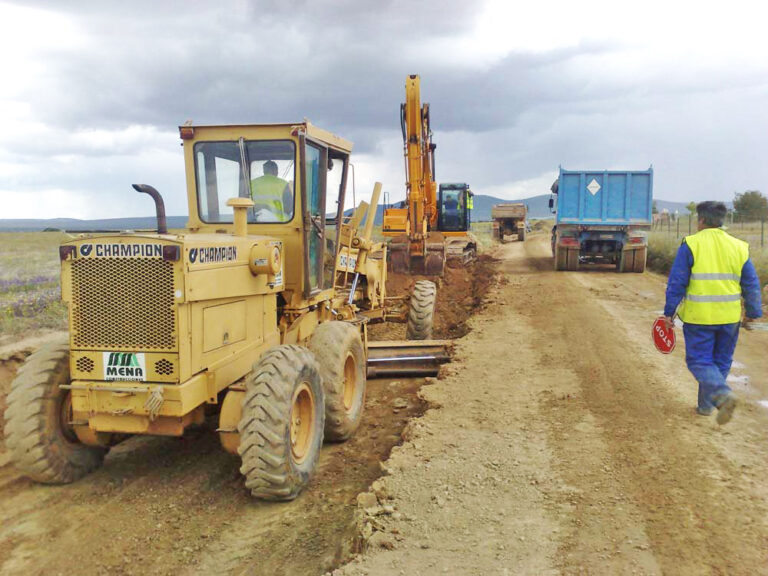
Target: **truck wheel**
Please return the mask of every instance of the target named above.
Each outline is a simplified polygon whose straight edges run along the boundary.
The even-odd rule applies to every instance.
[[[524,241],[525,239],[525,229],[524,227],[522,228],[518,228],[518,241]]]
[[[563,271],[567,269],[567,256],[568,252],[566,248],[555,246],[554,249],[554,263],[556,271]]]
[[[315,469],[322,444],[325,415],[324,396],[318,364],[310,351],[298,345],[282,345],[267,351],[254,366],[246,381],[246,393],[238,429],[240,436],[238,451],[242,461],[240,471],[245,477],[245,484],[254,497],[274,501],[293,500],[308,483]]]
[[[321,324],[312,335],[309,346],[318,363],[325,396],[325,421],[324,436],[326,441],[344,441],[353,435],[361,421],[364,409],[366,386],[366,359],[359,329],[346,322],[335,321]]]
[[[579,250],[571,250],[570,248],[567,252],[567,270],[572,271],[577,271],[579,268]]]
[[[60,389],[60,385],[70,383],[68,338],[64,337],[45,345],[27,359],[12,384],[7,400],[5,435],[6,446],[17,469],[35,481],[48,484],[61,484],[70,483],[84,476],[102,465],[107,448],[88,446],[80,442],[72,426],[72,408],[70,391]]]
[[[436,284],[430,281],[422,280],[416,282],[410,301],[409,311],[407,319],[406,339],[411,340],[426,340],[431,339],[433,331],[434,313],[436,301],[436,293],[437,289]]]
[[[635,256],[632,271],[636,273],[643,273],[646,267],[647,255],[647,251],[646,247],[641,249],[635,250]]]

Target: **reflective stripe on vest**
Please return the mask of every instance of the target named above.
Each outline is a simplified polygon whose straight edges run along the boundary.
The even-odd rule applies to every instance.
[[[679,312],[681,319],[686,323],[712,325],[734,323],[741,319],[741,271],[748,258],[748,244],[731,236],[721,229],[705,229],[694,235],[686,237],[685,241],[692,253],[694,261],[684,301]]]
[[[281,221],[285,220],[286,216],[283,204],[283,193],[287,185],[287,182],[275,176],[267,174],[260,177],[256,178],[251,181],[251,197],[254,202],[254,210],[266,209],[272,212]]]

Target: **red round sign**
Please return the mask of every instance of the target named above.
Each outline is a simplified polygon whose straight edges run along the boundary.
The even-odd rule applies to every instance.
[[[655,320],[652,329],[652,337],[655,345],[658,351],[664,354],[669,354],[675,349],[675,334],[673,329],[667,329],[665,317],[661,316]]]

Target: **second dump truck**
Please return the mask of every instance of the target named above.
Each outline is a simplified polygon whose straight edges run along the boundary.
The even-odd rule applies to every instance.
[[[619,272],[644,272],[647,255],[647,233],[652,223],[653,168],[643,171],[576,171],[566,170],[561,167],[558,178],[551,187],[553,196],[549,202],[550,208],[556,208],[556,218],[552,233],[552,248],[555,270],[578,270],[582,263],[613,264]]]
[[[493,222],[493,237],[503,242],[505,236],[516,236],[519,241],[525,240],[527,208],[525,204],[521,203],[503,203],[494,205],[491,211],[491,215]]]

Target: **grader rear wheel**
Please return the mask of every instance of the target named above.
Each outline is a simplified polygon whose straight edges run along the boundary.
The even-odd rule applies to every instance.
[[[324,396],[318,364],[310,351],[300,346],[282,345],[267,351],[255,365],[246,382],[246,393],[242,408],[242,416],[238,426],[240,441],[238,452],[242,461],[240,471],[245,477],[246,486],[256,498],[277,501],[294,499],[308,483],[316,467],[322,442],[325,417]]]
[[[38,482],[49,484],[69,484],[101,466],[108,449],[103,447],[88,446],[80,442],[72,424],[72,406],[70,390],[61,390],[60,385],[69,383],[69,351],[67,338],[61,338],[43,347],[28,358],[13,382],[7,400],[5,435],[6,445],[15,466],[28,477]]]
[[[426,340],[431,339],[433,331],[434,315],[437,289],[436,284],[430,281],[422,280],[416,282],[413,292],[410,299],[410,305],[407,320],[406,339],[411,340]]]
[[[518,228],[518,232],[517,237],[518,237],[518,241],[524,241],[526,232],[524,227],[520,227],[522,228]]]
[[[359,329],[348,323],[335,321],[322,324],[313,333],[309,346],[318,363],[325,393],[325,441],[344,441],[353,435],[361,421],[365,402],[366,382],[366,366],[365,355]]]

